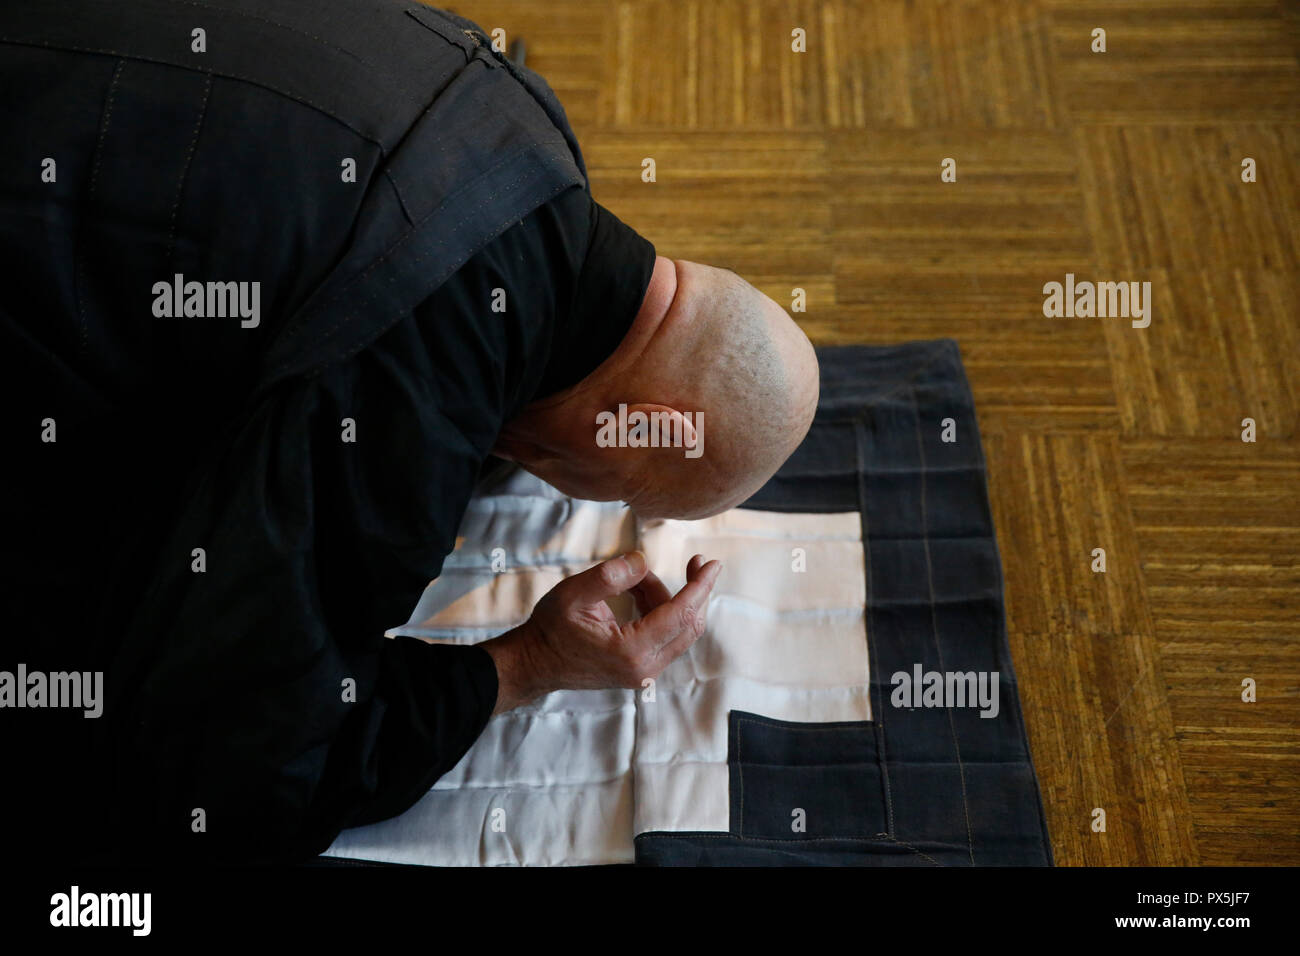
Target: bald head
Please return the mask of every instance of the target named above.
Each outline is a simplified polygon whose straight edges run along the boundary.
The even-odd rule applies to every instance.
[[[810,426],[818,399],[819,373],[812,345],[784,309],[732,272],[696,263],[659,257],[637,318],[615,352],[591,374],[569,389],[530,405],[504,427],[495,450],[575,498],[625,501],[642,517],[702,518],[737,505],[758,490],[799,445]]]

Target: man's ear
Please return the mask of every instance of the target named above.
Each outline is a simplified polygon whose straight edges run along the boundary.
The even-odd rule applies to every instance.
[[[660,404],[644,403],[628,405],[626,415],[631,424],[633,412],[639,412],[645,415],[649,429],[659,429],[658,447],[683,448],[695,448],[699,437],[693,420],[693,415],[685,414],[674,408]],[[632,430],[629,423],[629,433]]]

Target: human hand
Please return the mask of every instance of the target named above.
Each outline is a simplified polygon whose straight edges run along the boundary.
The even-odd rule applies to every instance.
[[[687,584],[674,596],[648,567],[643,553],[636,551],[607,560],[558,584],[539,601],[526,624],[483,644],[497,663],[499,690],[495,714],[516,707],[552,690],[564,689],[638,688],[646,678],[655,678],[705,632],[708,600],[722,566],[695,554],[687,564]],[[641,617],[621,625],[604,600],[631,591]]]

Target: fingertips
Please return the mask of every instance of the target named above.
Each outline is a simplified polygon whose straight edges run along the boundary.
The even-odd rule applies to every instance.
[[[686,585],[678,595],[677,600],[693,608],[701,615],[705,613],[710,602],[713,586],[721,569],[721,562],[714,560],[705,565],[699,572],[694,580]]]
[[[552,590],[558,590],[566,602],[585,607],[591,607],[610,598],[630,591],[646,577],[648,568],[645,557],[640,551],[634,551],[605,560],[580,573],[564,579]]]
[[[721,571],[722,566],[720,561],[713,559],[696,570],[694,575],[678,594],[678,599],[697,605],[707,601],[716,580]]]
[[[641,581],[645,576],[648,569],[648,565],[644,554],[637,550],[621,555],[627,569],[626,573],[631,584]]]
[[[687,566],[687,581],[694,580],[705,561],[704,556],[700,554],[695,554],[690,559]]]
[[[723,566],[720,560],[714,559],[705,564],[700,570],[700,576],[710,590],[716,582],[722,570]]]

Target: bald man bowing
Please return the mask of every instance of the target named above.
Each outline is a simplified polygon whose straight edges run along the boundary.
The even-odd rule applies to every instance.
[[[640,517],[703,518],[735,506],[756,492],[796,448],[811,424],[818,398],[818,367],[807,337],[778,305],[731,272],[691,262],[657,258],[640,308],[612,355],[575,385],[532,402],[503,426],[494,449],[573,498],[626,501]],[[500,673],[497,713],[557,688],[639,687],[645,677],[655,677],[703,633],[706,599],[721,566],[696,554],[687,567],[687,586],[673,599],[637,551],[569,579],[545,597],[523,628],[485,643]],[[683,444],[702,453],[693,457],[665,440],[656,446],[603,445],[596,440],[597,422],[619,405],[673,424],[673,433],[689,435]],[[621,629],[601,600],[632,590],[643,620]],[[590,270],[615,276],[636,260],[587,262]],[[703,434],[692,429],[692,414],[703,420],[706,409],[712,431],[709,454],[703,454]],[[616,310],[604,321],[621,328]]]
[[[3,716],[16,733],[8,758],[29,784],[4,791],[6,819],[25,821],[14,852],[110,861],[138,856],[293,860],[324,851],[341,829],[401,814],[461,759],[491,716],[558,689],[634,687],[659,673],[701,636],[719,563],[693,556],[682,591],[671,595],[638,553],[620,556],[559,583],[518,628],[473,647],[383,636],[404,621],[448,554],[475,486],[494,459],[511,459],[572,497],[625,502],[642,517],[703,518],[739,504],[760,488],[803,439],[817,406],[818,370],[812,347],[784,310],[732,272],[665,257],[592,199],[578,143],[545,81],[498,56],[475,23],[418,4],[211,0],[202,56],[193,49],[192,11],[167,5],[115,19],[99,4],[70,0],[56,11],[25,1],[0,9],[0,80],[15,91],[2,118],[23,149],[7,152],[0,212],[0,268],[13,294],[0,307],[0,377],[16,387],[5,422],[14,465],[2,475],[13,605],[0,671],[103,673],[102,717],[30,707]],[[691,446],[599,441],[602,415],[645,415]],[[620,626],[604,600],[630,591],[640,616]],[[175,291],[165,318],[153,307],[159,283]],[[40,177],[45,157],[57,161],[57,177]],[[231,288],[248,310],[219,300]]]

